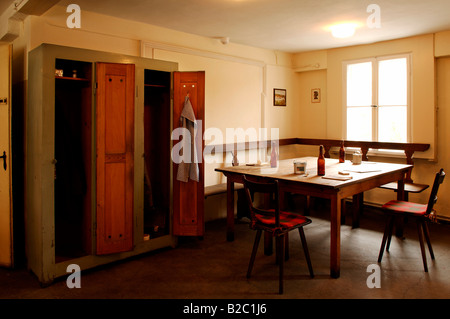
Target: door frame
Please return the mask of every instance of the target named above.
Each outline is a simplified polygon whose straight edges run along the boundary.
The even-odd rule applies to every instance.
[[[4,150],[6,155],[6,171],[3,167],[3,160],[0,161],[0,174],[8,173],[7,179],[8,193],[9,225],[9,244],[8,242],[9,248],[4,249],[9,251],[9,260],[0,260],[0,266],[14,268],[13,229],[13,217],[12,184],[12,170],[11,149],[12,151],[11,142],[11,100],[12,62],[12,44],[5,44],[1,47],[8,47],[7,77],[5,77],[7,82],[7,96],[0,96],[0,99],[6,98],[6,105],[0,103],[0,108],[6,107],[8,115],[6,120],[7,124],[7,146],[0,145],[0,156],[2,156]]]

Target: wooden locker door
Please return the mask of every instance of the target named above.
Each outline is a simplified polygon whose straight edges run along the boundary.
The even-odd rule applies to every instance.
[[[135,66],[130,64],[97,63],[97,117],[96,121],[97,157],[97,233],[97,255],[128,251],[133,248],[133,207],[134,163],[134,104]]]
[[[180,236],[204,236],[204,177],[203,154],[204,143],[203,139],[204,127],[204,105],[205,83],[205,74],[202,70],[201,72],[174,72],[174,88],[173,111],[173,129],[180,127],[180,116],[184,106],[185,98],[188,94],[198,123],[198,130],[196,138],[197,152],[200,161],[199,166],[199,182],[190,179],[186,182],[182,182],[177,179],[178,164],[174,162],[173,167],[173,234]],[[174,140],[174,145],[180,141]]]

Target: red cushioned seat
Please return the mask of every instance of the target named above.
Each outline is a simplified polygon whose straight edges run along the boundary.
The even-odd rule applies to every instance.
[[[386,209],[392,212],[405,213],[409,213],[415,215],[423,215],[426,213],[427,209],[427,205],[404,201],[392,200],[382,206],[383,209]]]
[[[287,212],[280,212],[280,226],[283,228],[295,228],[296,226],[305,225],[311,223],[311,221],[305,217],[301,215]],[[275,210],[268,210],[268,214],[256,213],[255,214],[256,221],[268,226],[275,226],[276,222],[275,215],[274,216]]]

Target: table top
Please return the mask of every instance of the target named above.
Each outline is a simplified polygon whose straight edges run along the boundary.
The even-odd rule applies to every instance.
[[[238,166],[232,166],[214,169],[225,174],[230,173],[243,175],[256,176],[296,182],[301,183],[319,185],[324,187],[339,188],[391,173],[409,169],[413,165],[362,161],[361,165],[353,165],[351,161],[345,161],[345,163],[339,163],[338,159],[332,159],[326,158],[326,163],[325,176],[317,176],[317,157],[303,157],[283,160],[278,161],[278,167],[274,168],[270,167],[270,163],[254,164],[241,164]],[[294,162],[306,162],[306,175],[300,175],[294,173]],[[348,173],[348,175],[343,175],[338,172]]]

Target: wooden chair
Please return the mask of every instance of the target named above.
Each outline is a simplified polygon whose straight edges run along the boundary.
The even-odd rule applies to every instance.
[[[436,175],[427,205],[414,203],[406,201],[391,200],[382,206],[383,210],[388,216],[379,255],[378,262],[381,262],[384,250],[389,251],[389,248],[392,235],[392,231],[394,226],[394,221],[396,217],[407,217],[412,219],[416,219],[419,239],[423,263],[425,272],[428,272],[426,257],[423,238],[423,234],[425,235],[425,239],[427,243],[430,254],[432,260],[434,260],[434,254],[431,245],[427,223],[429,220],[435,218],[435,214],[433,207],[437,200],[437,194],[439,186],[444,181],[445,173],[442,168]]]
[[[251,221],[250,228],[257,231],[250,260],[247,273],[247,278],[250,278],[251,273],[262,233],[264,231],[269,233],[276,238],[276,251],[277,261],[279,265],[279,293],[283,294],[283,283],[284,249],[285,237],[290,230],[298,229],[303,248],[311,277],[315,277],[313,271],[303,227],[311,223],[311,221],[302,215],[286,212],[280,210],[279,193],[278,182],[264,183],[249,181],[244,175],[244,187],[251,215]],[[272,203],[273,208],[259,208],[255,206],[252,195],[259,194],[263,194],[265,199]]]

